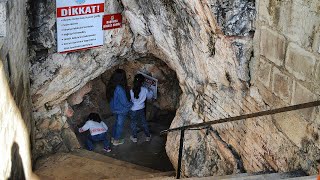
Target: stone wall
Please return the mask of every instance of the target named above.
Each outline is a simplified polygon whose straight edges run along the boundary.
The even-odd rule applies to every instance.
[[[33,121],[31,115],[32,111],[30,95],[29,61],[28,57],[27,38],[28,34],[27,27],[28,29],[26,10],[27,2],[23,0],[0,0],[0,50],[0,100],[0,141],[1,145],[0,152],[2,159],[0,167],[0,177],[4,179],[10,178],[13,179],[29,179],[33,178],[31,164],[31,148],[33,137]]]
[[[296,104],[319,100],[319,80],[318,76],[320,55],[319,48],[320,17],[319,12],[320,3],[316,1],[308,2],[303,1],[287,2],[262,0],[256,1],[257,9],[256,30],[253,44],[255,57],[250,63],[250,70],[251,80],[247,90],[240,90],[232,86],[207,86],[194,103],[198,113],[203,119],[210,120],[239,115]],[[270,171],[281,172],[301,169],[310,174],[316,174],[317,172],[315,160],[319,159],[319,136],[320,130],[319,107],[293,112],[245,120],[237,122],[215,125],[213,133],[221,138],[233,152],[235,157],[239,157],[237,165],[243,166],[245,171],[249,172]],[[187,132],[187,136],[191,136],[192,132]],[[187,147],[193,145],[187,143]],[[185,158],[188,159],[188,153]]]
[[[319,82],[318,71],[319,73],[320,54],[319,50],[320,42],[319,35],[320,37],[320,2],[315,0],[311,1],[279,2],[271,0],[260,0],[258,3],[259,15],[257,19],[256,44],[257,48],[255,52],[256,57],[255,74],[253,82],[258,89],[264,102],[271,108],[308,102],[320,99]],[[315,160],[319,159],[319,141],[318,137],[319,131],[319,107],[298,111],[294,113],[289,113],[272,116],[275,125],[281,133],[294,148],[291,148],[288,154],[293,153],[299,154],[298,157],[285,158],[278,162],[278,167],[274,169],[286,170],[291,165],[285,162],[295,161],[295,165],[310,173],[316,174],[315,164]],[[299,161],[300,165],[296,162]]]
[[[319,79],[319,3],[315,0],[310,4],[302,0],[292,3],[288,1],[283,2],[270,0],[237,0],[233,1],[223,0],[194,1],[174,0],[124,0],[120,1],[112,0],[106,2],[106,13],[122,12],[124,23],[122,28],[104,32],[105,43],[103,47],[74,53],[60,54],[56,53],[54,20],[55,14],[54,3],[43,0],[36,0],[31,5],[31,19],[30,50],[33,58],[31,67],[32,93],[37,132],[36,139],[36,154],[39,156],[57,151],[64,151],[77,146],[69,140],[74,136],[67,124],[68,97],[83,87],[90,81],[106,71],[127,61],[131,61],[151,55],[163,61],[176,72],[183,93],[176,116],[171,125],[173,127],[214,120],[225,117],[235,116],[312,100],[319,99],[318,83]],[[207,176],[215,174],[229,174],[239,172],[288,171],[301,169],[311,174],[316,172],[316,160],[319,153],[318,142],[318,134],[319,108],[216,125],[208,130],[186,131],[182,171],[185,176]],[[176,168],[180,133],[176,132],[168,135],[166,148],[168,156]],[[70,132],[67,137],[64,132]]]

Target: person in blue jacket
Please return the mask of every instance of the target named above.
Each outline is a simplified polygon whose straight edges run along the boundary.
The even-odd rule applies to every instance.
[[[122,69],[117,69],[112,75],[107,86],[107,92],[106,94],[108,99],[110,103],[110,107],[112,112],[115,116],[116,120],[113,126],[111,142],[112,142],[112,144],[116,146],[124,143],[124,139],[121,139],[122,130],[123,130],[124,123],[131,108],[133,104],[128,100],[127,91],[127,83],[126,72]]]

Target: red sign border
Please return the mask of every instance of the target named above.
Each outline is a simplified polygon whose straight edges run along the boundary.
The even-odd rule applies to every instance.
[[[97,4],[89,4],[83,5],[73,6],[57,7],[56,10],[56,18],[61,18],[70,17],[79,16],[93,14],[104,13],[104,11],[105,3],[101,3]],[[78,8],[86,6],[84,7],[95,6],[99,6],[101,10],[98,12],[86,14],[73,15],[63,16],[58,16],[61,15],[62,8],[63,9],[74,8]]]
[[[82,51],[91,49],[104,46],[105,45],[97,45],[99,46],[94,46],[82,48],[71,50],[70,50],[59,52],[61,54],[70,53],[78,51]]]

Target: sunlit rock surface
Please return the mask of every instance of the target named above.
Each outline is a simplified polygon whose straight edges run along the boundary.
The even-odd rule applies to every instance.
[[[106,13],[122,12],[124,23],[122,28],[104,32],[105,44],[101,48],[65,54],[56,53],[55,29],[54,24],[55,4],[48,1],[38,0],[31,3],[31,34],[29,39],[32,46],[30,53],[33,57],[31,68],[32,85],[31,89],[37,128],[36,154],[41,155],[70,149],[67,142],[74,142],[62,135],[63,130],[70,128],[66,122],[65,109],[68,97],[78,91],[90,81],[99,76],[107,70],[125,62],[139,59],[151,55],[161,60],[176,72],[182,92],[179,108],[171,127],[175,127],[270,109],[319,99],[319,35],[319,2],[315,0],[308,2],[301,0],[293,2],[285,2],[273,0],[240,1],[212,0],[203,1],[177,0],[125,0],[119,1],[111,0],[106,3]],[[317,173],[315,160],[319,158],[319,128],[320,121],[319,108],[307,110],[216,125],[210,130],[186,131],[183,159],[182,171],[185,176],[203,176],[229,174],[238,172],[287,171],[301,169],[311,174]],[[179,132],[168,134],[167,153],[174,166],[177,167]],[[56,120],[61,124],[48,129]]]

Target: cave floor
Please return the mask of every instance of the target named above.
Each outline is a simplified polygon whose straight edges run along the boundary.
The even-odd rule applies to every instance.
[[[165,149],[166,138],[159,135],[161,131],[169,128],[171,122],[174,117],[174,113],[165,113],[148,121],[149,128],[152,135],[152,138],[150,142],[145,142],[145,136],[142,130],[139,131],[138,136],[138,143],[133,143],[130,139],[130,122],[128,118],[125,123],[123,131],[123,136],[125,141],[123,145],[115,146],[111,145],[112,152],[107,152],[103,151],[103,146],[102,142],[97,142],[93,145],[95,145],[94,152],[108,156],[117,159],[135,164],[146,167],[161,171],[170,171],[174,170],[170,161],[166,154]],[[108,139],[110,142],[111,136],[112,126],[115,120],[114,116],[105,117],[109,115],[102,115],[103,121],[106,123],[109,129],[107,133],[108,135]],[[82,147],[85,148],[84,142],[86,134],[84,133],[81,134],[77,133],[76,134]]]

